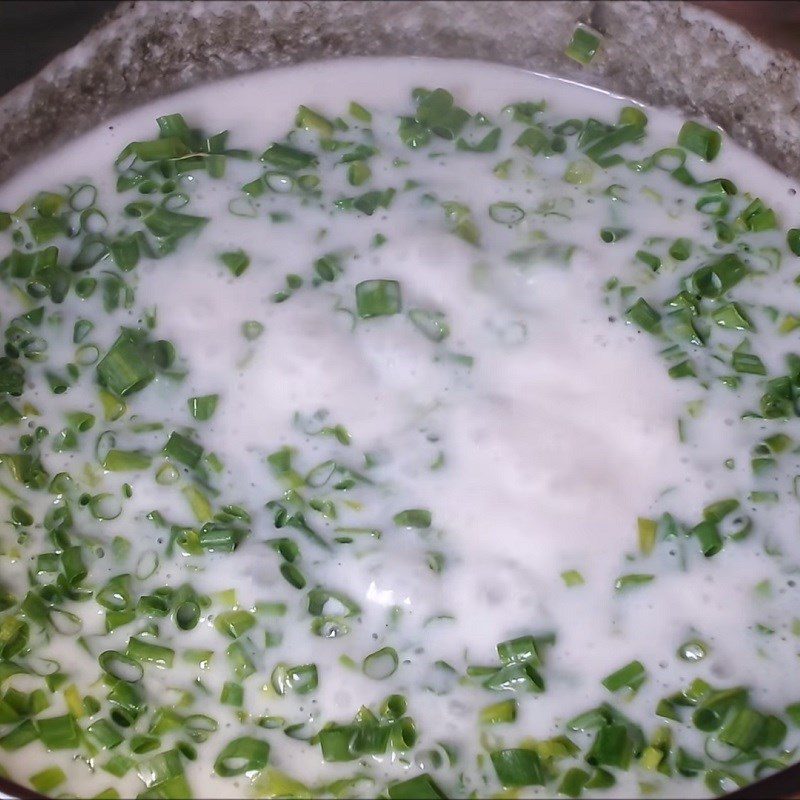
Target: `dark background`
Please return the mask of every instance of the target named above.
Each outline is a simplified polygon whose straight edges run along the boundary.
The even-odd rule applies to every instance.
[[[0,96],[33,75],[58,53],[77,43],[89,29],[118,4],[117,0],[29,0],[24,2],[9,0],[0,0]],[[752,33],[778,47],[789,50],[800,57],[800,0],[707,0],[696,4],[711,8],[750,29]]]
[[[24,2],[9,0],[0,0],[0,96],[34,74],[57,54],[77,43],[101,18],[119,4],[114,0],[28,0]]]

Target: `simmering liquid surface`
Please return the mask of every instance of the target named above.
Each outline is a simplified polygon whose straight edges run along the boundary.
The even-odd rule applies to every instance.
[[[725,138],[716,156],[712,129],[584,87],[486,63],[388,59],[335,61],[248,75],[169,97],[125,115],[43,159],[0,189],[0,308],[6,348],[0,367],[0,505],[0,771],[50,795],[180,797],[703,796],[735,788],[793,762],[799,719],[798,506],[800,266],[786,233],[800,218],[794,184]]]

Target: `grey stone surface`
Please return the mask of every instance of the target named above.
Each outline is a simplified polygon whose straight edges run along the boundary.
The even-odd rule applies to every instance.
[[[800,177],[800,86],[798,62],[757,42],[743,30],[709,12],[680,2],[422,2],[330,1],[324,2],[127,2],[74,49],[57,58],[36,77],[0,100],[0,179],[8,176],[31,158],[133,104],[204,81],[258,68],[344,55],[396,54],[473,58],[497,61],[585,82],[650,103],[673,106],[709,118],[785,172]],[[562,54],[575,23],[580,20],[591,24],[606,36],[603,50],[588,68],[581,68]]]

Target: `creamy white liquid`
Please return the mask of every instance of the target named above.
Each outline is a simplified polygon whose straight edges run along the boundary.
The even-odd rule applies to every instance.
[[[287,603],[286,618],[260,621],[249,634],[257,644],[256,673],[245,680],[245,722],[217,699],[231,673],[223,650],[231,643],[212,626],[218,602],[193,632],[180,632],[165,618],[157,641],[178,651],[172,670],[144,666],[150,708],[175,702],[174,688],[193,691],[197,699],[180,713],[208,713],[221,725],[184,769],[196,796],[253,796],[265,791],[257,778],[219,779],[212,763],[228,740],[248,733],[271,743],[270,765],[313,788],[361,772],[373,779],[345,792],[374,797],[387,784],[428,770],[449,797],[502,791],[484,751],[563,734],[568,718],[607,701],[646,728],[669,724],[680,744],[701,756],[704,739],[689,724],[666,723],[653,715],[657,701],[701,677],[716,687],[749,685],[755,706],[777,713],[800,696],[797,640],[789,632],[798,595],[793,579],[799,555],[797,502],[790,495],[793,454],[781,461],[778,505],[762,510],[757,533],[704,560],[692,539],[683,542],[685,570],[663,542],[645,559],[637,554],[637,519],[669,511],[696,525],[708,503],[753,490],[748,451],[777,424],[738,418],[760,393],[670,379],[658,342],[625,322],[602,288],[610,278],[639,282],[646,268],[633,260],[643,238],[685,236],[712,244],[683,187],[657,169],[639,176],[621,164],[579,187],[562,182],[565,165],[576,155],[526,158],[506,133],[496,154],[460,154],[440,140],[415,153],[400,143],[392,117],[412,112],[411,88],[444,86],[464,108],[496,117],[507,102],[546,99],[548,117],[615,120],[624,101],[597,91],[489,64],[408,59],[336,61],[249,75],[163,99],[117,119],[37,163],[0,189],[0,209],[12,210],[37,191],[90,178],[109,217],[137,194],[116,195],[113,160],[128,142],[155,137],[155,117],[176,112],[207,132],[230,129],[230,145],[260,151],[286,134],[300,102],[334,118],[354,99],[373,112],[378,154],[371,159],[373,178],[363,187],[348,186],[343,165],[325,172],[324,207],[272,193],[259,198],[254,218],[235,217],[227,209],[242,184],[260,175],[258,164],[230,160],[224,180],[193,173],[186,211],[212,220],[164,260],[144,260],[127,278],[137,291],[134,308],[107,316],[94,310],[91,340],[107,350],[122,325],[137,326],[144,309],[158,309],[154,337],[171,340],[188,374],[179,384],[162,377],[128,400],[128,415],[166,423],[163,432],[118,435],[118,448],[158,451],[172,429],[194,428],[203,447],[223,461],[217,504],[238,503],[253,514],[252,534],[233,554],[164,557],[169,532],[144,519],[155,508],[171,523],[196,524],[179,487],[155,484],[159,457],[142,473],[100,473],[91,493],[134,486],[120,518],[104,523],[76,511],[80,532],[106,545],[103,559],[86,558],[95,585],[135,566],[139,552],[161,552],[161,567],[136,592],[187,582],[208,595],[230,589],[243,610],[265,601]],[[289,528],[276,531],[265,503],[283,494],[264,457],[285,445],[295,448],[294,465],[301,474],[331,457],[364,473],[364,453],[376,454],[370,480],[351,489],[334,522],[306,513],[308,523],[330,540],[337,525],[378,528],[383,536],[323,551]],[[389,693],[405,694],[420,739],[404,757],[365,757],[363,765],[325,763],[318,746],[254,726],[256,717],[275,714],[316,731],[327,722],[348,723],[363,704],[374,710]],[[503,697],[435,669],[443,660],[462,676],[467,666],[496,664],[495,644],[517,635],[556,633],[544,661],[545,693],[518,695],[517,723],[479,729],[478,710]],[[103,610],[92,601],[74,605],[92,654],[57,634],[37,652],[58,660],[82,693],[104,698],[96,655],[124,645],[143,626],[139,621],[105,635]],[[105,424],[91,368],[63,395],[54,396],[33,367],[38,382],[26,396],[42,414],[32,422],[60,431],[64,411],[87,410],[99,418],[76,454],[42,453],[47,471],[79,474]],[[762,199],[786,222],[800,218],[791,183],[728,140],[711,166],[690,155],[687,165],[699,181],[724,175]],[[46,762],[61,764],[69,778],[58,790],[89,797],[113,784],[124,797],[144,790],[135,768],[119,780],[102,771],[102,751],[88,764],[34,744],[0,756],[8,775],[23,783]],[[374,277],[401,281],[403,307],[444,311],[451,333],[440,346],[429,341],[401,314],[353,323],[354,286]],[[316,584],[345,593],[362,607],[347,635],[329,639],[311,635],[305,593]],[[790,312],[796,304],[792,256],[784,256],[784,270],[738,286],[739,297]],[[702,782],[634,769],[618,773],[617,795],[638,794],[644,782],[659,796],[708,794]],[[276,663],[318,665],[320,687],[309,695],[278,697],[267,688]],[[419,203],[425,191],[469,205],[482,236],[478,248],[452,234],[440,206]],[[370,217],[334,209],[329,199],[403,185],[408,178],[421,182]],[[673,145],[682,121],[673,113],[648,108],[647,141],[622,151],[634,159]],[[505,255],[536,242],[536,231],[576,248],[571,262],[516,266]],[[301,593],[277,572],[281,559],[264,541],[283,535],[297,538],[309,586]],[[27,562],[10,525],[2,532],[1,582],[24,596]],[[635,658],[644,664],[649,678],[630,703],[601,686],[602,678]],[[378,682],[345,665],[385,646],[395,647],[401,663],[393,676]],[[353,436],[349,446],[298,430],[291,419],[322,409]],[[779,338],[759,323],[756,350],[775,375],[798,333]],[[72,357],[71,330],[89,302],[71,296],[60,307],[64,342],[49,351],[58,366]],[[335,282],[310,287],[313,260],[340,250],[344,272]],[[405,530],[392,523],[393,514],[408,508],[429,508],[433,522],[428,530]],[[186,398],[218,392],[219,407],[209,423],[193,423]],[[490,221],[486,209],[497,201],[513,201],[527,212],[513,228]],[[444,741],[458,751],[458,766],[433,768],[418,755]],[[711,653],[696,665],[677,658],[676,649],[692,637],[706,641]],[[251,266],[237,279],[219,262],[218,253],[242,248]],[[185,647],[214,649],[212,668],[201,671],[179,657]],[[307,284],[280,305],[271,302],[288,272],[303,275]],[[114,564],[109,544],[115,534],[129,537],[135,549],[128,565]],[[653,573],[656,580],[626,593],[615,592],[615,579],[627,573]],[[635,235],[610,245],[597,232],[606,226],[629,227]],[[611,203],[602,191],[611,183],[626,183],[628,203]],[[494,178],[492,166],[513,155],[517,162],[509,180]],[[250,342],[240,332],[247,319],[263,323],[264,334]],[[674,277],[654,277],[660,299],[676,293]],[[22,428],[3,427],[3,451],[12,452]],[[2,319],[25,310],[3,289]],[[263,630],[283,630],[282,643],[264,650]],[[586,583],[567,588],[561,573],[578,570]],[[554,795],[552,786],[520,789],[520,796]],[[427,565],[432,550],[446,559],[440,575]],[[447,358],[449,352],[474,356],[471,368]],[[686,404],[703,399],[705,410],[693,420]],[[781,244],[782,233],[761,233],[763,245]],[[290,211],[291,221],[270,222],[269,211]],[[553,200],[570,218],[540,212]],[[753,589],[767,577],[773,582],[769,598]],[[776,425],[790,436],[800,431],[794,419]],[[66,710],[58,693],[45,716]],[[41,509],[53,498],[31,495],[31,506]],[[199,674],[211,693],[206,697],[192,685]],[[568,733],[584,749],[591,735]],[[678,439],[678,418],[685,420],[686,443]],[[379,232],[387,243],[369,246]]]

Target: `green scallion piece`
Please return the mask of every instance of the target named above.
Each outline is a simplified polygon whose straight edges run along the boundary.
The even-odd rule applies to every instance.
[[[589,773],[577,767],[571,767],[564,775],[558,788],[559,795],[565,796],[571,798],[580,798],[586,785],[590,777]]]
[[[372,115],[370,111],[361,105],[354,101],[351,101],[349,105],[349,114],[356,119],[362,122],[366,122],[368,123],[372,121]]]
[[[583,25],[578,25],[574,30],[570,41],[564,52],[566,56],[585,66],[591,62],[597,53],[601,40],[601,36],[594,31]]]
[[[745,208],[737,219],[737,223],[750,232],[758,232],[775,229],[779,226],[776,215],[773,209],[766,207],[764,203],[760,198],[756,198]]]
[[[301,105],[298,109],[295,119],[295,125],[299,128],[318,133],[322,137],[331,137],[334,132],[334,127],[332,122],[318,112],[303,105]]]
[[[590,160],[581,158],[570,162],[565,169],[564,177],[564,181],[573,185],[583,185],[591,182],[595,173],[595,163]]]
[[[10,731],[0,737],[0,748],[7,751],[15,751],[36,740],[39,736],[36,726],[31,720],[25,720]]]
[[[639,517],[637,520],[637,529],[639,549],[644,556],[649,555],[654,550],[656,543],[658,525],[656,521],[648,518]]]
[[[785,708],[785,712],[794,726],[800,728],[800,702],[796,702],[789,705]]]
[[[492,204],[489,208],[489,216],[495,222],[505,225],[514,225],[522,221],[525,217],[525,212],[521,207],[514,203],[502,201]]]
[[[413,778],[397,783],[390,785],[386,791],[390,800],[446,800],[446,795],[429,775],[424,773]]]
[[[638,250],[635,255],[637,259],[646,265],[654,272],[658,272],[662,266],[661,258],[654,254],[643,250]]]
[[[125,654],[134,661],[151,663],[163,668],[171,668],[174,661],[175,651],[171,648],[151,642],[139,637],[130,637]]]
[[[507,664],[527,662],[537,665],[541,663],[536,640],[532,635],[525,635],[516,638],[498,643],[496,647],[498,656],[503,664]]]
[[[81,731],[74,717],[70,714],[37,720],[35,725],[38,736],[44,746],[49,750],[73,749],[78,747],[81,737]]]
[[[149,384],[155,377],[154,365],[143,356],[139,340],[127,332],[123,332],[97,365],[96,369],[99,383],[120,398],[139,391]]]
[[[753,325],[741,306],[733,301],[712,311],[712,319],[719,327],[734,330],[753,330]]]
[[[365,319],[374,317],[395,315],[401,312],[401,302],[400,285],[398,281],[383,279],[374,279],[361,282],[356,285],[356,301],[358,316]]]
[[[789,250],[796,256],[800,256],[800,229],[796,228],[792,228],[787,231],[786,239]]]
[[[767,374],[766,368],[762,360],[755,354],[737,351],[732,355],[732,366],[734,370],[739,373],[763,376]]]
[[[144,673],[143,668],[140,663],[129,655],[110,650],[102,653],[98,658],[98,662],[101,668],[113,678],[130,683],[134,683],[142,679]]]
[[[614,227],[607,227],[600,230],[600,239],[605,243],[611,243],[616,242],[628,236],[631,233],[629,229]]]
[[[481,709],[479,717],[480,724],[485,725],[494,725],[503,723],[514,722],[517,716],[517,702],[513,699],[508,699],[492,704]]]
[[[483,682],[483,686],[491,691],[505,691],[539,693],[545,690],[545,684],[541,675],[530,661],[525,662],[512,662],[492,672]]]
[[[102,463],[103,468],[108,471],[116,472],[125,471],[137,471],[147,469],[150,465],[152,460],[150,455],[141,451],[126,451],[115,449],[110,449],[106,455]]]
[[[655,575],[651,574],[635,573],[622,575],[615,580],[615,591],[621,592],[646,585],[655,579]]]
[[[299,665],[289,667],[279,664],[273,671],[271,678],[271,683],[279,695],[284,695],[291,691],[297,694],[307,694],[314,691],[318,686],[318,671],[316,665],[312,664]]]
[[[189,398],[188,403],[190,414],[196,421],[201,422],[207,421],[212,417],[216,410],[219,398],[218,394],[208,394],[210,395],[197,396]]]
[[[709,162],[715,159],[721,149],[722,138],[719,132],[692,121],[688,121],[683,124],[678,136],[678,145],[698,155],[704,160]]]
[[[408,313],[408,317],[412,323],[425,337],[434,342],[441,342],[449,336],[450,330],[446,320],[446,316],[441,312],[422,309],[411,309]]]
[[[219,255],[219,259],[228,269],[234,277],[240,277],[246,270],[250,264],[250,257],[242,249],[234,251],[224,252]]]
[[[399,662],[398,654],[394,648],[390,647],[384,647],[364,657],[362,664],[362,671],[368,677],[374,680],[383,680],[391,676],[397,669]]]
[[[220,697],[220,702],[224,705],[228,705],[239,708],[243,707],[244,699],[244,690],[243,685],[229,681],[224,683]]]
[[[112,750],[121,744],[125,740],[118,730],[108,719],[100,718],[87,727],[87,732],[103,749]]]
[[[766,724],[766,717],[754,709],[746,706],[738,710],[735,715],[728,719],[718,733],[719,740],[741,751],[749,751],[759,742]]]
[[[293,172],[299,170],[309,168],[317,163],[317,157],[312,153],[304,151],[282,143],[273,143],[261,156],[261,160],[266,163],[276,168]]]
[[[625,313],[628,320],[637,326],[650,333],[654,333],[658,331],[660,327],[661,316],[647,301],[640,297]]]
[[[709,732],[717,730],[730,713],[746,705],[748,696],[747,690],[740,687],[736,687],[716,691],[707,685],[700,685],[704,692],[700,697],[698,705],[692,716],[692,722],[700,731]]]
[[[243,322],[241,328],[242,334],[246,340],[253,341],[259,337],[264,331],[264,326],[260,322],[253,320]]]
[[[689,279],[690,285],[702,296],[709,299],[717,299],[739,283],[747,275],[747,268],[737,255],[732,253],[724,256],[714,263],[703,266],[694,272]]]
[[[66,781],[67,776],[59,766],[52,766],[38,772],[30,776],[29,781],[36,790],[42,794],[49,794],[60,785]]]
[[[164,454],[174,461],[176,461],[189,467],[194,468],[198,465],[203,454],[203,450],[202,446],[183,435],[173,431],[170,435],[163,449]]]
[[[623,724],[614,723],[603,726],[599,729],[586,759],[592,766],[609,766],[624,770],[628,769],[634,754],[634,743],[629,734],[628,727]]]
[[[632,693],[636,692],[646,679],[646,671],[642,663],[637,660],[635,660],[615,671],[602,680],[602,685],[611,692],[616,692],[624,688],[629,689]]]
[[[420,125],[428,129],[438,137],[448,140],[454,140],[471,116],[462,108],[455,105],[452,94],[444,89],[438,88],[432,91],[422,90],[415,95],[418,103],[414,119]]]
[[[400,527],[410,528],[425,529],[431,527],[432,517],[431,512],[426,509],[406,509],[395,514],[393,518],[393,522]]]
[[[525,129],[518,137],[515,141],[514,145],[524,149],[534,156],[545,150],[549,147],[550,141],[543,129],[537,126],[532,126]]]
[[[692,250],[692,240],[685,238],[677,238],[672,244],[669,249],[670,256],[676,260],[681,261],[685,261],[690,257]]]
[[[249,630],[256,624],[256,620],[253,614],[242,609],[237,609],[217,614],[214,620],[214,626],[217,630],[233,639],[237,639]]]
[[[704,520],[692,529],[691,534],[696,537],[700,544],[701,551],[705,557],[711,557],[720,552],[723,546],[723,542],[718,530],[716,524],[709,520]]]
[[[488,153],[496,151],[501,137],[501,129],[497,127],[493,129],[477,142],[473,143],[468,142],[465,138],[459,137],[456,142],[456,148],[463,151],[477,153]]]
[[[582,574],[576,570],[568,570],[561,573],[561,577],[567,587],[571,588],[583,585],[585,584],[585,580]]]
[[[490,757],[500,783],[505,787],[519,787],[535,785],[545,785],[545,774],[538,754],[534,750],[520,749],[504,749],[491,752]]]

